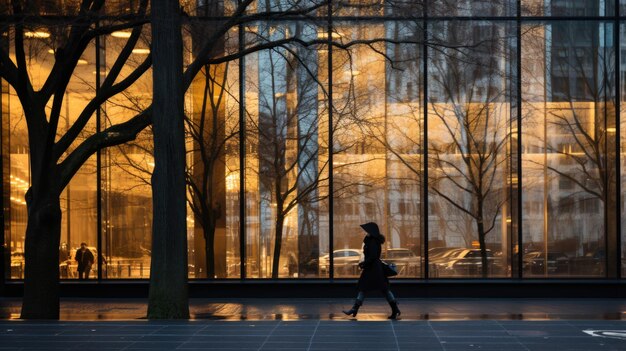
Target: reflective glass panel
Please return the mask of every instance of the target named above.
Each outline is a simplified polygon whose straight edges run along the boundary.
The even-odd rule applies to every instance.
[[[513,82],[509,74],[510,67],[507,58],[510,51],[508,38],[513,28],[505,24],[486,22],[436,22],[429,28],[433,41],[445,47],[429,53],[428,132],[428,162],[429,204],[428,208],[429,270],[430,277],[491,277],[510,275],[511,239],[511,203],[510,142],[513,125],[510,110],[510,89]]]
[[[326,104],[322,93],[326,88],[319,78],[319,61],[323,54],[316,49],[291,46],[260,51],[246,57],[245,71],[246,147],[245,164],[246,196],[246,261],[248,278],[292,278],[326,276],[329,270],[323,270],[320,255],[327,246],[327,206],[328,158],[323,133]],[[246,29],[246,46],[251,47],[294,35],[309,41],[318,37],[318,27],[304,22],[281,24],[262,24]]]
[[[150,181],[154,165],[151,129],[146,129],[138,135],[134,141],[121,145],[108,148],[102,151],[102,246],[106,263],[105,278],[110,279],[149,278],[150,274],[151,241],[152,231],[152,202]],[[148,70],[137,82],[120,94],[114,96],[106,102],[101,112],[102,129],[126,121],[150,105],[152,98],[152,83],[151,70]],[[124,47],[129,39],[122,36],[111,35],[106,37],[100,52],[102,65],[98,72],[103,80],[107,77]],[[146,58],[149,53],[148,47],[150,31],[150,26],[144,26],[141,36],[132,53],[122,68],[118,80],[123,79],[135,71]]]
[[[428,15],[431,16],[512,16],[516,14],[517,5],[517,1],[513,0],[433,0],[426,0],[427,3]]]
[[[615,12],[615,0],[596,0],[592,1],[572,0],[522,0],[521,5],[522,16],[566,16],[570,17],[589,16],[612,16]]]
[[[613,27],[609,24],[590,22],[555,22],[527,26],[522,31],[522,79],[523,85],[522,100],[523,227],[523,276],[547,277],[558,276],[590,276],[601,277],[607,274],[607,247],[616,258],[615,241],[614,196],[606,196],[614,187],[615,178],[613,149],[615,140],[614,81]]]
[[[186,112],[188,179],[188,222],[190,231],[188,236],[190,277],[201,278],[239,278],[241,272],[240,249],[240,224],[239,199],[240,177],[239,142],[239,102],[239,60],[233,60],[222,64],[205,66],[193,82],[187,96]],[[190,53],[197,53],[204,45],[212,27],[211,22],[200,22],[190,26],[185,49]],[[238,51],[238,31],[234,30],[227,34],[224,40],[215,44],[215,49],[228,55]]]

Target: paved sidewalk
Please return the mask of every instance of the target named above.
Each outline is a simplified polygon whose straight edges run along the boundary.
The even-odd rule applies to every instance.
[[[626,334],[626,323],[615,321],[467,321],[444,322],[430,321],[327,321],[319,320],[297,321],[204,321],[157,322],[153,321],[111,322],[45,322],[39,323],[16,321],[0,321],[0,350],[146,350],[361,350],[534,350],[626,350],[626,341],[620,337]],[[589,335],[585,331],[605,335],[596,337]]]
[[[348,318],[339,311],[350,306],[350,299],[192,299],[189,304],[193,319],[188,321],[149,321],[145,319],[146,303],[145,299],[63,299],[61,310],[61,321],[19,321],[19,299],[0,298],[0,350],[269,350],[528,350],[566,351],[571,350],[626,350],[626,304],[625,299],[401,299],[402,320],[389,322],[386,318],[389,309],[384,300],[376,298],[368,299],[356,319]]]

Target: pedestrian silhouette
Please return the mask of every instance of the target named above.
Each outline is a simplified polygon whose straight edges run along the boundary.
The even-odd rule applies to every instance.
[[[83,242],[80,248],[76,251],[75,258],[77,262],[78,266],[77,268],[79,280],[89,279],[89,275],[91,270],[91,268],[94,262],[94,256],[91,251],[87,248],[87,244]]]
[[[363,248],[364,260],[358,264],[362,271],[357,285],[358,293],[352,309],[342,311],[347,315],[351,315],[355,318],[359,309],[362,305],[365,297],[365,293],[371,291],[381,291],[384,295],[392,310],[391,315],[388,316],[389,319],[396,319],[401,313],[398,307],[397,301],[389,287],[389,280],[385,274],[383,264],[380,259],[382,249],[382,245],[385,241],[385,237],[380,232],[377,224],[373,222],[360,225],[367,234],[363,240]]]

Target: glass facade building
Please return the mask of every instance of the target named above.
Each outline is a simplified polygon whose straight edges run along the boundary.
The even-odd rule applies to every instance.
[[[306,20],[279,18],[235,26],[220,40],[218,55],[228,56],[270,41],[297,38],[316,45],[288,44],[251,52],[219,64],[205,66],[186,93],[188,189],[187,229],[190,279],[328,279],[357,277],[363,234],[358,224],[376,221],[387,239],[382,251],[384,259],[398,264],[399,279],[488,278],[621,278],[626,271],[625,212],[623,190],[626,186],[626,123],[620,123],[626,94],[626,1],[529,0],[464,1],[432,0],[424,1],[338,1],[318,10]],[[74,253],[82,241],[100,258],[92,279],[148,279],[150,274],[152,210],[150,179],[154,164],[149,127],[132,142],[103,150],[89,159],[60,196],[63,213],[59,268],[61,279],[77,279]],[[30,184],[28,133],[23,110],[15,91],[3,80],[0,98],[5,260],[5,280],[22,280],[27,213],[24,195]],[[67,131],[93,97],[128,39],[129,32],[119,31],[92,41],[76,68],[65,93],[59,131]],[[149,70],[130,88],[103,103],[84,130],[93,132],[124,120],[151,105],[152,80]],[[186,64],[193,60],[202,42],[237,4],[225,1],[214,8],[190,1],[184,4],[191,18],[183,28]],[[51,30],[43,23],[25,42],[30,78],[39,89],[52,68],[56,47],[49,38]],[[149,54],[150,29],[148,24],[120,76],[127,76]],[[73,1],[41,1],[51,17]],[[123,11],[135,1],[107,1],[107,12]],[[11,50],[11,26],[3,26],[2,45]],[[253,4],[250,13],[267,11],[265,1]],[[330,37],[336,44],[322,43]]]

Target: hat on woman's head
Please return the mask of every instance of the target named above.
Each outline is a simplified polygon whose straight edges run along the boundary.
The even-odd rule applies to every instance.
[[[367,223],[359,225],[371,236],[377,238],[382,242],[386,241],[385,240],[384,236],[380,233],[379,228],[377,224],[373,222],[369,222]]]

